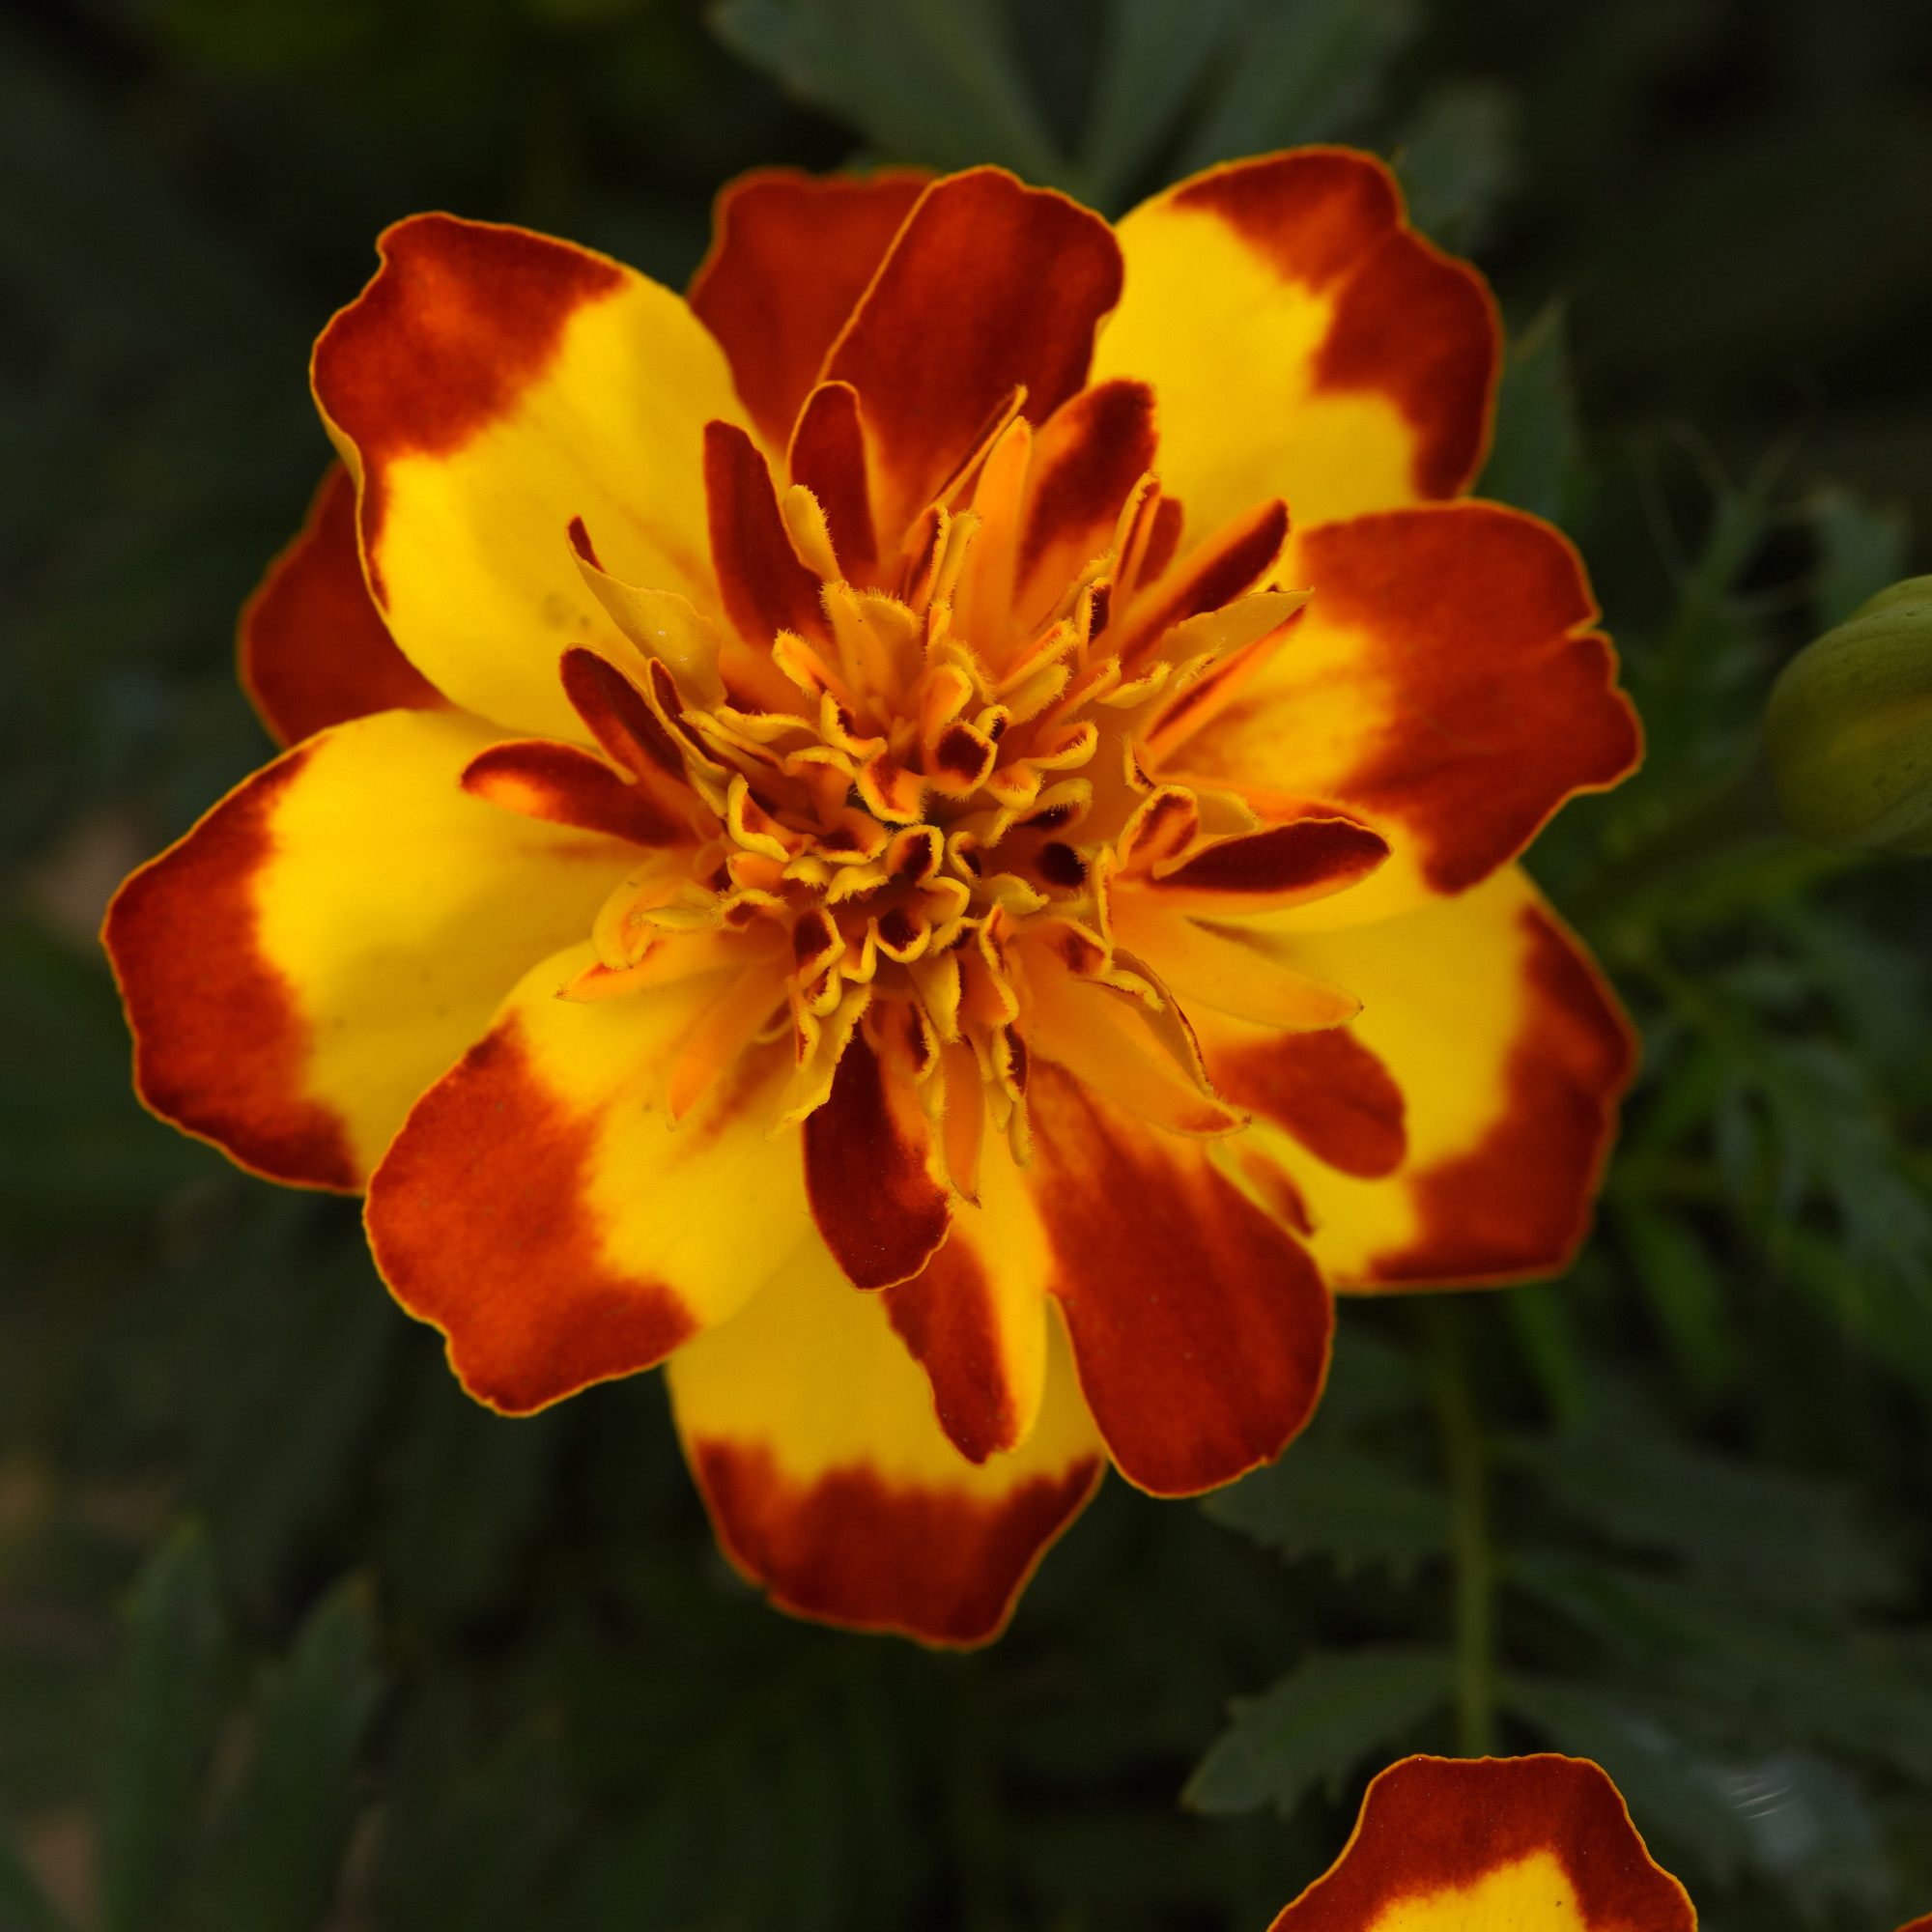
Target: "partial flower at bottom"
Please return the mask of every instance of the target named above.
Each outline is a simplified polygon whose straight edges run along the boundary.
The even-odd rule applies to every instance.
[[[287,751],[124,887],[106,924],[149,1106],[274,1179],[366,1194],[374,1256],[402,1305],[440,1328],[466,1388],[515,1414],[668,1359],[677,1425],[725,1551],[790,1610],[957,1645],[996,1634],[1033,1566],[1113,1464],[1156,1494],[1200,1492],[1276,1456],[1310,1415],[1326,1372],[1331,1294],[1507,1280],[1559,1269],[1580,1238],[1632,1057],[1627,1024],[1592,964],[1513,861],[1567,796],[1618,782],[1639,746],[1577,554],[1538,520],[1463,497],[1487,440],[1497,332],[1480,279],[1408,231],[1391,177],[1369,156],[1317,149],[1210,171],[1108,225],[1004,174],[747,177],[721,197],[717,240],[686,300],[603,256],[523,231],[425,214],[387,231],[380,272],[317,343],[313,388],[343,463],[243,617],[243,679]]]
[[[1611,1778],[1590,1760],[1541,1754],[1509,1759],[1407,1758],[1379,1773],[1368,1789],[1354,1832],[1337,1862],[1278,1916],[1269,1932],[1696,1932],[1696,1913],[1681,1883],[1654,1863]],[[1899,1932],[1932,1932],[1932,1918],[1919,1918]]]

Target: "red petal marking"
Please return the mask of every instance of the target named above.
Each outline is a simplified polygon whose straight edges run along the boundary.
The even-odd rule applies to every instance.
[[[862,1028],[854,1033],[838,1064],[830,1095],[805,1122],[805,1176],[814,1220],[836,1261],[856,1287],[884,1288],[917,1275],[946,1239],[951,1218],[951,1193],[931,1173],[931,1131],[905,1070],[877,1055]]]
[[[567,697],[606,753],[639,776],[654,768],[681,783],[685,781],[685,767],[680,751],[639,692],[620,670],[596,652],[578,645],[564,651],[560,664],[561,681]]]
[[[1588,1231],[1593,1202],[1614,1134],[1618,1100],[1636,1068],[1637,1042],[1617,1000],[1581,949],[1548,913],[1529,906],[1520,916],[1531,947],[1524,970],[1527,1015],[1513,1047],[1505,1078],[1506,1108],[1478,1148],[1414,1175],[1409,1179],[1422,1229],[1405,1247],[1378,1256],[1367,1269],[1370,1282],[1437,1284],[1555,1274],[1565,1268]]]
[[[1286,1231],[1211,1168],[1205,1151],[1169,1138],[1090,1094],[1050,1062],[1037,1065],[1030,1098],[1037,1154],[1030,1187],[1057,1259],[1054,1291],[1065,1312],[1083,1391],[1117,1464],[1132,1483],[1156,1494],[1189,1494],[1217,1486],[1276,1456],[1312,1413],[1325,1376],[1333,1319],[1332,1302],[1308,1255]]]
[[[1153,466],[1156,448],[1154,395],[1146,384],[1116,379],[1084,390],[1060,408],[1042,426],[1033,454],[1017,573],[1016,610],[1026,615],[1049,610],[1080,567],[1108,549],[1122,508],[1137,480]]]
[[[1109,643],[1128,667],[1153,649],[1170,627],[1201,612],[1218,609],[1264,582],[1278,561],[1289,531],[1289,509],[1278,499],[1267,500],[1235,520],[1191,551],[1174,573],[1122,614],[1122,629]]]
[[[275,856],[272,821],[280,797],[298,777],[310,753],[300,748],[282,756],[224,798],[182,839],[124,883],[108,911],[103,936],[134,1035],[135,1085],[145,1105],[184,1129],[219,1146],[241,1166],[279,1181],[353,1193],[363,1183],[340,1117],[304,1094],[311,1032],[285,974],[257,952],[256,878]]]
[[[1598,616],[1579,556],[1562,534],[1536,519],[1493,505],[1473,502],[1360,517],[1309,530],[1298,553],[1315,586],[1312,609],[1321,619],[1364,633],[1364,673],[1391,690],[1395,712],[1386,728],[1364,741],[1356,763],[1322,793],[1398,817],[1421,845],[1424,876],[1441,894],[1462,892],[1520,851],[1560,804],[1577,790],[1611,786],[1634,768],[1642,753],[1636,714],[1613,682],[1616,668],[1608,640],[1588,627]],[[1294,754],[1292,720],[1284,731],[1284,757]]]
[[[337,313],[317,342],[311,365],[315,393],[328,418],[353,440],[363,462],[362,536],[367,554],[382,527],[386,465],[407,454],[448,454],[513,408],[520,394],[541,377],[559,347],[566,325],[577,310],[617,292],[626,278],[618,265],[576,246],[518,229],[429,213],[394,224],[378,240],[383,265],[355,301]]]
[[[546,740],[521,740],[492,745],[470,761],[460,780],[465,791],[525,816],[607,834],[648,847],[675,844],[689,836],[686,827],[665,812],[645,788],[625,779],[601,758],[573,745]]]
[[[923,169],[891,168],[864,177],[844,175],[814,177],[789,169],[759,170],[726,185],[716,200],[713,245],[691,282],[691,306],[725,350],[740,397],[768,444],[781,449],[830,349],[930,177]]]
[[[663,1359],[696,1327],[682,1302],[665,1286],[613,1271],[583,1198],[598,1134],[597,1120],[568,1113],[534,1072],[514,1016],[470,1049],[462,1062],[420,1098],[371,1180],[366,1219],[379,1269],[404,1308],[445,1334],[452,1365],[468,1392],[504,1414],[531,1413],[594,1382],[637,1372]]]
[[[1154,888],[1267,895],[1340,890],[1374,871],[1388,857],[1388,843],[1377,833],[1344,819],[1304,819],[1210,845],[1170,871],[1157,874]]]
[[[970,1646],[987,1642],[1003,1630],[1024,1585],[1047,1548],[1089,1499],[1105,1470],[1099,1459],[1079,1463],[1060,1477],[1028,1477],[997,1501],[888,1482],[863,1465],[835,1471],[807,1484],[789,1480],[765,1449],[699,1439],[694,1446],[696,1470],[722,1547],[781,1607],[858,1629],[896,1631],[932,1645]]]
[[[992,1288],[977,1254],[956,1233],[931,1259],[920,1275],[887,1289],[884,1299],[894,1328],[930,1378],[938,1420],[954,1446],[973,1463],[983,1463],[992,1453],[1012,1449],[1018,1440],[1018,1414],[1006,1374]]]
[[[1290,280],[1333,298],[1335,310],[1314,372],[1318,390],[1369,390],[1388,396],[1418,435],[1410,471],[1417,492],[1427,497],[1452,497],[1473,481],[1484,454],[1500,337],[1493,302],[1481,276],[1468,265],[1441,253],[1404,224],[1400,190],[1385,165],[1368,154],[1320,149],[1230,165],[1205,175],[1175,190],[1176,206],[1214,212]]]
[[[1207,1046],[1208,1069],[1218,1090],[1238,1104],[1281,1125],[1323,1163],[1365,1179],[1386,1176],[1400,1167],[1406,1151],[1404,1096],[1381,1061],[1342,1027],[1315,1032],[1256,1037],[1256,1044],[1243,1049]]]
[[[816,387],[806,402],[788,449],[789,479],[810,489],[820,504],[840,568],[849,580],[867,582],[879,557],[871,514],[864,432],[857,393],[847,383],[827,383]]]
[[[1028,188],[1000,169],[979,168],[936,182],[921,198],[826,362],[824,375],[852,383],[862,400],[885,485],[881,529],[889,548],[925,505],[1014,385],[1025,384],[1029,419],[1041,422],[1085,384],[1097,324],[1119,301],[1122,276],[1119,247],[1105,222],[1058,192]]]
[[[819,580],[798,560],[785,530],[767,462],[745,431],[716,419],[705,426],[704,469],[712,553],[726,611],[748,644],[767,649],[778,630],[789,630],[813,639],[828,635],[819,597]]]
[[[1340,1860],[1279,1915],[1269,1932],[1370,1932],[1404,1901],[1470,1889],[1490,1874],[1544,1852],[1554,1858],[1567,1874],[1588,1932],[1695,1932],[1695,1914],[1682,1885],[1653,1862],[1613,1783],[1596,1764],[1550,1753],[1505,1759],[1408,1758],[1381,1772],[1369,1787],[1357,1825]]]
[[[391,708],[440,708],[447,700],[397,648],[364,582],[355,533],[354,483],[340,463],[332,463],[316,493],[301,530],[274,560],[242,612],[239,628],[240,675],[244,689],[277,744],[294,744],[329,725]]]

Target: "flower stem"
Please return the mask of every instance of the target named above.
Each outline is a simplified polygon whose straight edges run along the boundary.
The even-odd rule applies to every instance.
[[[1491,1755],[1495,1747],[1495,1666],[1494,1607],[1496,1564],[1490,1524],[1487,1450],[1467,1358],[1467,1310],[1460,1293],[1419,1297],[1416,1312],[1428,1360],[1449,1490],[1451,1553],[1454,1589],[1454,1676],[1459,1749],[1463,1756]]]

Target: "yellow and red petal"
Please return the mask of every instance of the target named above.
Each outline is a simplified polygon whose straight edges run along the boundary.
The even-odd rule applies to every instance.
[[[783,451],[803,403],[816,382],[828,353],[931,176],[924,170],[895,166],[865,176],[842,174],[815,177],[782,167],[754,171],[728,184],[716,198],[713,245],[689,286],[690,305],[725,350],[742,402],[769,450]]]
[[[318,405],[358,485],[359,532],[368,583],[399,646],[455,702],[520,731],[573,736],[575,719],[557,685],[557,655],[571,643],[617,642],[618,633],[581,579],[565,532],[581,518],[608,570],[623,582],[674,591],[715,611],[702,482],[703,424],[743,420],[723,350],[679,297],[604,256],[526,231],[432,214],[398,222],[382,237],[383,267],[359,298],[331,321],[316,346],[311,372]]]
[[[864,1024],[852,1036],[839,1060],[828,1097],[804,1122],[804,1172],[814,1219],[832,1256],[857,1289],[884,1289],[919,1274],[946,1240],[951,1218],[951,1195],[932,1126],[916,1093],[908,1054],[875,1048]],[[886,1014],[911,1014],[909,1006],[892,1002]]]
[[[606,835],[646,847],[661,847],[691,839],[690,827],[666,809],[649,786],[625,778],[611,765],[576,746],[550,740],[509,740],[487,747],[465,768],[460,781],[466,791],[508,810],[553,823]]]
[[[648,1368],[707,1324],[728,1319],[811,1233],[795,1159],[775,1158],[766,1133],[786,1070],[781,1050],[749,1053],[673,1129],[662,1099],[670,1065],[730,980],[712,972],[602,1003],[559,1001],[556,990],[593,961],[587,945],[551,957],[525,976],[488,1034],[416,1103],[371,1180],[366,1220],[379,1268],[403,1306],[446,1334],[452,1366],[469,1393],[505,1413],[530,1413],[591,1383]],[[772,1004],[782,1002],[782,982],[773,967]]]
[[[1388,917],[1433,895],[1463,892],[1519,854],[1567,797],[1614,785],[1636,766],[1642,746],[1635,713],[1615,683],[1615,655],[1602,633],[1580,560],[1562,534],[1536,519],[1494,505],[1461,502],[1363,517],[1300,532],[1291,543],[1285,576],[1314,588],[1310,603],[1281,643],[1230,694],[1175,712],[1151,727],[1150,755],[1157,775],[1245,791],[1263,805],[1278,797],[1328,800],[1385,837],[1393,855],[1374,880],[1298,916],[1306,923]]]
[[[528,820],[465,794],[459,778],[497,734],[473,716],[440,710],[386,712],[331,727],[280,757],[224,798],[184,838],[127,881],[110,909],[103,932],[135,1036],[136,1084],[147,1105],[255,1171],[295,1184],[357,1190],[418,1094],[485,1032],[500,1000],[533,963],[582,933],[607,894],[638,860],[634,845]]]
[[[928,1382],[893,1328],[885,1297],[855,1293],[822,1246],[810,1243],[736,1319],[688,1343],[669,1362],[668,1380],[680,1434],[724,1550],[782,1608],[839,1625],[901,1633],[936,1646],[974,1646],[997,1636],[1038,1558],[1085,1504],[1104,1470],[1105,1457],[1058,1331],[1050,1332],[1043,1400],[1035,1426],[1018,1450],[975,1464],[960,1454],[939,1425]]]
[[[711,549],[724,608],[746,642],[763,651],[781,629],[821,639],[828,635],[820,599],[820,580],[798,560],[785,530],[767,461],[744,429],[714,421],[705,427],[704,472]]]
[[[1188,1494],[1221,1485],[1279,1454],[1312,1413],[1325,1377],[1333,1321],[1332,1302],[1305,1248],[1220,1175],[1205,1147],[1162,1132],[1094,1094],[1050,1062],[1035,1059],[1028,1093],[1037,1154],[1028,1184],[1052,1252],[1053,1291],[1065,1313],[1086,1398],[1121,1473],[1154,1494]]]
[[[1180,184],[1128,213],[1118,230],[1126,264],[1126,290],[1095,351],[1094,376],[1149,380],[1159,397],[1162,484],[1183,500],[1195,528],[1213,529],[1263,498],[1286,497],[1297,526],[1457,495],[1475,477],[1484,451],[1500,336],[1492,298],[1476,270],[1442,254],[1406,226],[1393,175],[1374,156],[1337,149],[1310,149],[1216,168]]]
[[[1029,188],[1002,170],[986,166],[945,178],[924,190],[827,359],[824,374],[856,388],[872,445],[879,533],[890,550],[976,444],[1006,398],[1023,385],[1028,419],[1040,423],[1085,385],[1097,325],[1120,298],[1122,259],[1112,232],[1100,218],[1056,191]]]
[[[1048,1318],[1045,1300],[1052,1260],[1040,1220],[1005,1143],[996,1138],[977,1166],[978,1201],[954,1203],[952,1233],[920,1274],[886,1291],[885,1300],[894,1328],[928,1376],[939,1424],[957,1450],[975,1463],[1017,1447],[1033,1430],[1042,1401],[1048,1358]],[[982,1109],[977,1067],[970,1068],[971,1094],[949,1095],[949,1114],[967,1104]]]
[[[301,530],[273,561],[243,609],[239,625],[239,671],[244,689],[273,739],[285,748],[333,724],[391,708],[441,708],[447,700],[397,648],[364,582],[356,536],[354,483],[340,463],[333,463],[317,490]]]
[[[1279,1915],[1269,1932],[1435,1932],[1492,1926],[1519,1932],[1695,1932],[1696,1915],[1682,1885],[1653,1861],[1615,1786],[1602,1769],[1586,1760],[1541,1754],[1508,1759],[1406,1758],[1380,1773],[1368,1788],[1354,1832],[1337,1862]]]
[[[1589,958],[1519,869],[1509,868],[1466,895],[1378,924],[1297,935],[1271,943],[1308,974],[1345,987],[1363,1001],[1361,1014],[1334,1035],[1279,1036],[1206,1010],[1194,1014],[1205,1059],[1217,1087],[1256,1114],[1240,1151],[1286,1173],[1314,1226],[1308,1244],[1335,1286],[1370,1290],[1532,1278],[1560,1271],[1581,1242],[1615,1126],[1617,1104],[1635,1065],[1635,1040],[1615,998]]]

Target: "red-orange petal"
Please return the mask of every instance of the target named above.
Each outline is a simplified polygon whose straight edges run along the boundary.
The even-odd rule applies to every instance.
[[[1367,895],[1398,910],[1400,894],[1458,894],[1520,853],[1566,797],[1614,784],[1634,768],[1642,749],[1635,712],[1614,683],[1615,664],[1576,550],[1549,525],[1496,505],[1463,501],[1364,516],[1301,531],[1291,547],[1285,574],[1314,593],[1290,641],[1189,738],[1161,733],[1159,771],[1240,788],[1330,800],[1385,834],[1395,856]]]
[[[747,434],[735,425],[715,421],[705,427],[704,469],[712,554],[724,608],[747,643],[765,650],[781,629],[817,639],[827,635],[819,594],[819,580],[799,561],[786,534],[767,461]]]
[[[1401,1165],[1406,1149],[1404,1096],[1383,1063],[1342,1027],[1257,1038],[1251,1046],[1216,1051],[1209,1044],[1209,1067],[1218,1091],[1243,1108],[1277,1122],[1320,1159],[1346,1174],[1369,1179],[1391,1174]]]
[[[690,304],[724,349],[740,397],[769,446],[781,450],[832,346],[930,177],[924,170],[890,167],[867,176],[813,176],[776,167],[745,175],[720,190],[714,213],[714,243],[689,287]]]
[[[936,1176],[931,1128],[899,1057],[875,1053],[864,1026],[855,1031],[838,1064],[830,1095],[804,1122],[805,1179],[814,1219],[836,1261],[858,1289],[878,1289],[907,1280],[921,1271],[945,1240],[951,1219],[951,1190]]]
[[[482,752],[464,771],[461,781],[465,791],[525,816],[609,835],[653,848],[676,843],[690,837],[688,828],[667,812],[645,786],[628,781],[605,761],[578,747],[548,740],[504,741]]]
[[[527,1414],[599,1380],[629,1374],[662,1360],[697,1327],[687,1305],[665,1286],[614,1269],[604,1257],[584,1198],[598,1135],[595,1121],[568,1115],[532,1070],[516,1022],[500,1025],[419,1101],[370,1184],[368,1220],[372,1245],[384,1279],[406,1309],[447,1333],[452,1364],[468,1392],[503,1413]]]
[[[274,559],[241,614],[238,638],[239,671],[243,687],[272,737],[282,746],[292,745],[329,725],[388,708],[440,708],[447,700],[398,649],[364,582],[356,538],[354,483],[338,461],[326,471],[298,534]]]
[[[221,1147],[245,1169],[290,1184],[355,1193],[362,1179],[341,1117],[307,1094],[310,1029],[286,978],[256,945],[256,881],[274,854],[272,820],[278,800],[298,780],[314,748],[304,746],[283,755],[213,808],[190,836],[130,876],[110,907],[102,933],[135,1039],[135,1087],[145,1106],[175,1124]]]
[[[1028,188],[999,168],[978,168],[933,184],[915,207],[856,312],[829,353],[824,374],[857,388],[876,454],[880,532],[890,548],[972,447],[1005,396],[1024,384],[1028,418],[1040,423],[1085,384],[1097,324],[1118,302],[1122,280],[1119,248],[1105,221],[1056,191]]]
[[[1116,379],[1082,390],[1043,423],[1033,452],[1018,556],[1015,609],[1026,623],[1045,615],[1079,568],[1107,550],[1122,506],[1137,480],[1155,464],[1156,442],[1154,391],[1143,383]]]
[[[1405,1925],[1519,1925],[1526,1932],[1695,1932],[1696,1915],[1683,1887],[1651,1859],[1611,1779],[1594,1763],[1551,1754],[1468,1761],[1414,1756],[1385,1769],[1369,1787],[1354,1833],[1335,1864],[1279,1915],[1269,1932],[1372,1932],[1401,1912]]]
[[[810,490],[823,509],[838,562],[848,581],[867,582],[879,556],[871,511],[864,430],[856,391],[846,383],[827,383],[813,389],[801,412],[787,453],[790,480]]]
[[[1302,1245],[1215,1171],[1204,1147],[1162,1133],[1087,1091],[1054,1064],[1037,1058],[1028,1089],[1037,1154],[1029,1183],[1054,1253],[1053,1290],[1065,1315],[1085,1395],[1117,1465],[1131,1482],[1157,1494],[1189,1494],[1223,1484],[1277,1455],[1312,1413],[1325,1376],[1334,1311],[1327,1292]]]

